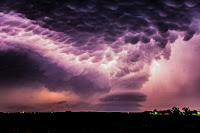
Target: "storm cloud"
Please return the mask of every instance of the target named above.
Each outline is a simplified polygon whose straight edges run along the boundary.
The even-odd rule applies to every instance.
[[[105,104],[111,104],[102,100],[101,96],[107,94],[109,95],[112,90],[125,93],[129,91],[140,90],[150,77],[150,66],[153,61],[163,58],[169,60],[171,53],[171,44],[175,42],[179,37],[184,41],[188,41],[199,33],[199,27],[200,2],[196,0],[185,0],[181,1],[167,0],[163,1],[157,0],[153,1],[149,0],[136,0],[132,1],[124,0],[114,0],[110,1],[102,0],[88,0],[84,1],[72,0],[67,1],[21,0],[16,1],[10,0],[0,1],[0,90],[9,90],[24,88],[39,88],[44,87],[51,91],[58,92],[65,91],[69,91],[81,97],[83,101],[87,100],[96,96],[95,102],[99,100]],[[123,105],[116,104],[116,108],[124,105],[129,101],[124,101],[122,97]],[[131,95],[133,102],[135,97],[137,100],[138,95]],[[139,107],[138,101],[134,104]]]
[[[100,99],[100,104],[97,105],[101,107],[99,108],[105,111],[115,111],[113,110],[124,111],[135,110],[139,108],[141,106],[140,103],[146,101],[146,96],[144,94],[132,92],[124,92],[126,93],[122,92],[124,93],[118,93],[107,95],[101,98]]]
[[[144,1],[114,1],[100,1],[96,0],[86,1],[66,1],[68,2],[60,1],[25,1],[21,0],[15,2],[11,1],[1,2],[1,11],[5,13],[12,11],[23,14],[22,16],[34,21],[32,23],[36,24],[43,28],[46,28],[52,31],[60,32],[63,34],[57,35],[52,34],[49,32],[44,32],[40,29],[33,27],[27,27],[26,30],[32,30],[36,34],[42,34],[47,36],[58,42],[68,43],[72,43],[73,46],[80,50],[95,51],[101,49],[99,45],[103,45],[107,44],[116,43],[119,38],[123,38],[123,43],[137,44],[138,42],[147,43],[152,39],[158,42],[158,47],[164,48],[169,41],[171,31],[176,31],[183,32],[184,40],[186,41],[190,40],[195,33],[198,32],[192,25],[193,21],[196,17],[199,10],[199,1],[170,1],[172,0],[164,1],[157,1],[151,2],[150,0]],[[20,26],[18,22],[9,21],[3,24],[13,26]],[[12,31],[5,28],[1,31],[8,33]],[[161,36],[167,32],[168,36]]]
[[[76,93],[81,96],[83,95],[87,96],[92,94],[96,92],[105,92],[109,90],[109,85],[106,86],[106,80],[100,78],[104,78],[102,76],[97,73],[91,73],[90,71],[90,74],[86,72],[81,74],[77,76],[72,75],[71,73],[64,70],[58,66],[54,63],[50,63],[47,58],[42,57],[36,53],[24,50],[11,50],[7,51],[1,51],[0,54],[0,63],[1,69],[0,73],[1,89],[14,88],[22,88],[27,87],[36,88],[36,89],[41,87],[42,85],[52,91],[57,91],[70,90]],[[105,85],[100,85],[97,80],[102,80]],[[97,79],[91,79],[93,78],[99,78]]]

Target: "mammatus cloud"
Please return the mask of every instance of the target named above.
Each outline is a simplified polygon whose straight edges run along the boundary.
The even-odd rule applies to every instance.
[[[52,91],[58,92],[63,90],[73,92],[84,100],[92,98],[96,96],[96,102],[101,95],[108,94],[113,91],[121,91],[126,92],[140,89],[150,76],[149,66],[153,60],[162,58],[169,59],[171,51],[170,44],[174,42],[180,35],[186,41],[190,40],[195,34],[199,34],[199,13],[200,4],[197,0],[188,1],[190,0],[176,1],[171,0],[163,1],[137,0],[132,2],[124,0],[102,1],[103,0],[73,1],[28,1],[20,0],[15,2],[9,0],[0,2],[0,23],[1,27],[0,31],[0,79],[2,83],[0,89],[21,88],[38,88],[45,87]],[[100,98],[98,102],[102,102]]]

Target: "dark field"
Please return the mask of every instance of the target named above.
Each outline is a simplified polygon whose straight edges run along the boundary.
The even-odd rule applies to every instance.
[[[1,113],[0,116],[1,127],[2,133],[41,133],[77,133],[75,132],[82,133],[127,133],[131,132],[131,133],[136,131],[136,129],[153,131],[157,129],[162,129],[163,131],[170,130],[174,131],[175,129],[179,131],[184,132],[188,129],[195,129],[200,128],[200,117],[191,115],[187,116],[179,115],[171,115],[167,116],[163,115],[150,115],[146,113],[116,113],[94,112],[65,112],[61,113],[5,113]]]

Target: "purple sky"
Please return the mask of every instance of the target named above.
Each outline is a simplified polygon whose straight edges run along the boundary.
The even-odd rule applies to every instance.
[[[200,55],[200,34],[200,2],[197,0],[167,0],[163,1],[157,0],[153,2],[149,0],[135,0],[131,2],[124,0],[115,0],[111,1],[97,0],[78,1],[74,0],[66,2],[62,2],[37,0],[32,1],[20,0],[14,3],[12,0],[0,1],[0,111],[64,111],[68,110],[77,111],[138,111],[158,109],[168,109],[175,106],[181,108],[188,105],[191,109],[199,109],[200,79],[200,65],[199,61]]]

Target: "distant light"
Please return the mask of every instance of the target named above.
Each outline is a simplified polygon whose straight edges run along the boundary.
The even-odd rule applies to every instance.
[[[158,112],[154,112],[154,115],[158,115]]]
[[[153,115],[155,113],[149,112],[150,115]]]
[[[197,111],[197,116],[200,116],[200,111]]]
[[[19,113],[22,114],[25,112],[23,111],[21,112]]]

